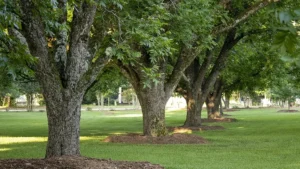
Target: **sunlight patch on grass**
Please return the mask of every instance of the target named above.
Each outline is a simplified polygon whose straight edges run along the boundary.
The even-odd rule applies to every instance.
[[[8,151],[12,149],[10,148],[0,148],[0,152]]]
[[[111,116],[105,116],[108,117],[142,117],[142,114],[125,114],[121,115]]]
[[[26,143],[41,142],[45,142],[47,141],[47,137],[0,137],[0,145],[14,144],[17,143]]]
[[[0,145],[4,145],[20,143],[25,143],[42,142],[47,142],[47,137],[0,137]],[[85,136],[81,136],[80,139],[81,141],[96,140],[103,139],[104,137],[103,138],[98,136],[96,137]],[[1,148],[0,150],[1,152]],[[2,151],[4,151],[3,149]]]
[[[107,136],[99,136],[95,137],[91,136],[93,137],[89,136],[80,136],[80,141],[85,141],[96,140],[103,139]]]
[[[186,133],[191,134],[192,132],[192,130],[191,129],[181,128],[175,128],[174,132],[172,133]]]
[[[126,133],[120,132],[115,132],[113,133],[109,133],[112,135],[121,135]]]

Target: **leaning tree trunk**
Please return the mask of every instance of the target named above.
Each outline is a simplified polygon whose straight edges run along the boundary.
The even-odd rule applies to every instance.
[[[163,136],[167,134],[167,131],[165,123],[165,110],[166,100],[164,95],[164,91],[163,84],[161,83],[154,86],[154,85],[150,88],[144,88],[136,89],[136,92],[142,109],[143,117],[143,134],[149,136]]]

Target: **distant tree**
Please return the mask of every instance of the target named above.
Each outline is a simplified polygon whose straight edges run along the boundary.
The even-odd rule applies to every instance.
[[[225,94],[226,100],[225,104],[226,108],[229,108],[229,99],[232,92],[237,91],[241,92],[245,94],[244,100],[245,104],[248,100],[249,102],[250,97],[255,95],[255,90],[264,90],[270,88],[274,83],[284,76],[283,74],[285,70],[284,66],[284,62],[280,59],[280,55],[276,51],[272,50],[272,44],[269,43],[273,36],[273,32],[265,32],[258,35],[252,35],[245,39],[239,44],[230,52],[230,58],[227,63],[226,67],[219,77],[209,95],[207,102],[213,102],[214,104],[211,103],[212,107],[208,106],[208,114],[211,119],[215,117],[215,113],[219,114],[219,106],[221,102],[221,98],[220,97],[221,93]]]
[[[110,97],[118,94],[118,88],[121,87],[125,87],[125,88],[130,85],[129,84],[125,77],[119,72],[119,69],[113,66],[107,66],[103,71],[96,80],[93,85],[87,92],[85,97],[90,97],[91,99],[94,95],[96,97],[98,106],[103,105],[104,97]]]
[[[281,101],[283,107],[283,104],[287,102],[288,108],[289,111],[292,104],[292,102],[295,102],[296,98],[299,98],[300,94],[300,89],[294,86],[293,84],[286,81],[284,81],[280,84],[282,85],[274,86],[271,90],[271,98],[275,101]]]
[[[267,30],[258,23],[267,21],[267,11],[262,9],[276,1],[269,1],[263,0],[256,3],[249,1],[220,1],[221,9],[217,12],[223,12],[223,15],[220,15],[220,20],[217,20],[212,30],[209,34],[215,40],[215,45],[211,46],[201,53],[199,55],[185,71],[185,75],[182,79],[182,82],[177,91],[183,95],[187,102],[187,115],[184,124],[186,126],[201,126],[201,117],[202,107],[220,74],[221,71],[225,68],[230,52],[241,39],[250,35],[260,33]]]
[[[18,86],[20,93],[25,94],[27,103],[27,111],[33,111],[33,103],[35,95],[36,94],[41,93],[39,84],[35,81],[30,81],[32,82],[18,82]]]
[[[14,83],[15,79],[14,73],[5,65],[2,62],[2,65],[0,65],[0,82],[1,80],[0,87],[0,105],[7,108],[8,109],[11,105],[11,98],[15,98],[20,95],[18,88],[18,86]]]

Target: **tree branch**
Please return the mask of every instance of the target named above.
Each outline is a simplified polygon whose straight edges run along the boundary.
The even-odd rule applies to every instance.
[[[172,73],[167,81],[165,87],[166,97],[167,99],[169,95],[170,97],[173,91],[174,91],[180,80],[184,71],[191,63],[196,57],[195,51],[192,49],[182,49],[182,51],[181,51],[174,67]]]
[[[62,30],[58,32],[56,36],[56,52],[54,58],[58,70],[60,74],[61,79],[64,81],[65,77],[64,76],[64,71],[66,67],[67,53],[68,37],[68,33],[66,25],[67,23],[67,0],[58,0],[58,7],[61,11],[61,14],[59,18],[58,19],[58,23],[59,23],[61,27],[60,30]]]
[[[201,84],[203,83],[205,76],[206,73],[208,69],[210,64],[211,64],[211,61],[213,57],[213,51],[211,50],[207,50],[205,59],[204,60],[200,68],[199,72],[197,76],[197,80],[194,83],[194,87],[196,87],[196,93],[198,93],[201,88]]]
[[[239,24],[244,21],[252,15],[254,14],[261,9],[270,4],[273,2],[277,2],[281,0],[263,0],[259,2],[250,7],[239,16],[231,23],[227,26],[224,27],[224,25],[221,26],[216,28],[213,32],[214,35],[220,34],[224,32],[229,31],[234,28]]]
[[[82,76],[79,81],[79,83],[77,87],[78,90],[79,88],[79,92],[84,91],[89,88],[90,85],[94,82],[101,71],[109,62],[110,61],[110,57],[100,57],[102,58],[98,58],[98,60],[92,64],[89,68]]]
[[[135,71],[134,70],[132,67],[125,66],[122,62],[118,60],[116,64],[117,64],[117,65],[120,69],[122,74],[128,79],[129,79],[129,80],[135,89],[137,89],[141,86],[139,86],[140,80],[139,74]]]
[[[65,70],[66,83],[64,86],[73,90],[77,88],[77,83],[86,72],[89,71],[89,66],[91,65],[90,58],[92,56],[88,48],[88,43],[90,36],[89,36],[92,25],[93,24],[97,6],[96,6],[95,2],[91,2],[83,1],[77,6],[75,6],[73,14],[72,28],[70,36],[70,47]]]
[[[234,29],[229,31],[225,40],[222,48],[221,51],[220,51],[215,64],[208,77],[205,81],[202,87],[202,92],[203,90],[202,96],[202,100],[205,100],[217,78],[220,72],[220,71],[224,69],[226,60],[230,50],[237,44],[239,40],[243,38],[245,36],[241,36],[237,38],[235,38],[236,33],[236,29]]]

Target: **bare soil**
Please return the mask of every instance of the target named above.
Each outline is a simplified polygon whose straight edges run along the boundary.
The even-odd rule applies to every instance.
[[[191,134],[187,134],[177,133],[170,135],[158,137],[144,136],[139,134],[131,133],[130,134],[120,135],[116,135],[107,137],[104,141],[105,142],[118,143],[140,144],[203,144],[208,143],[208,141],[201,137],[196,135]]]
[[[187,127],[183,126],[175,127],[167,127],[167,128],[169,132],[178,133],[191,133],[193,131],[198,131],[213,130],[222,130],[226,129],[222,126],[206,126],[202,125],[204,126],[194,127]]]
[[[222,117],[222,118],[208,119],[201,119],[202,122],[235,122],[238,120],[234,118],[226,118]]]
[[[156,164],[151,164],[148,162],[136,162],[120,161],[116,161],[100,159],[91,158],[74,156],[64,156],[62,157],[51,158],[45,159],[12,159],[0,160],[0,168],[3,169],[161,169],[165,168],[161,166]]]

